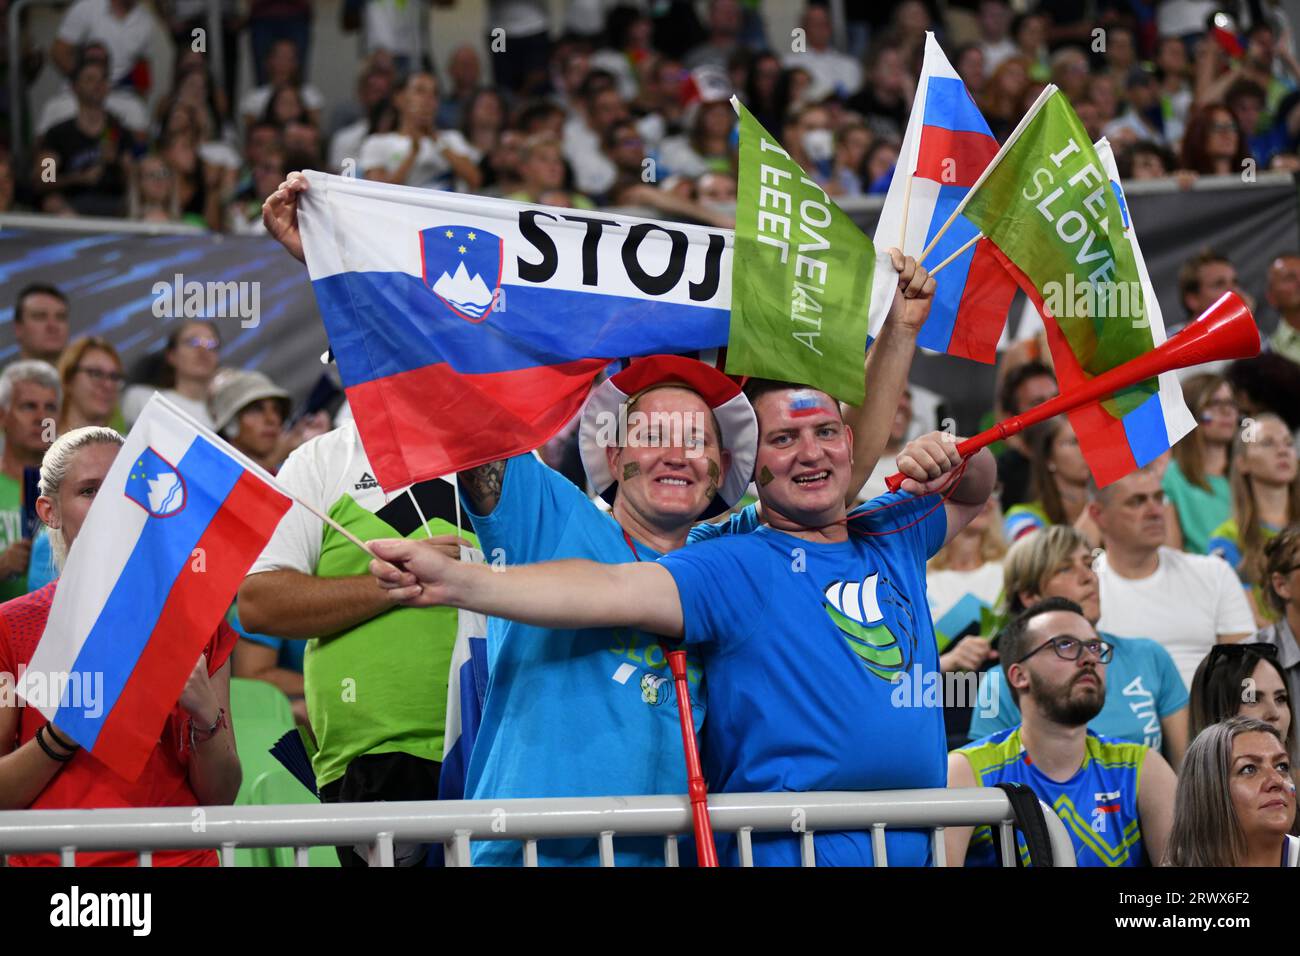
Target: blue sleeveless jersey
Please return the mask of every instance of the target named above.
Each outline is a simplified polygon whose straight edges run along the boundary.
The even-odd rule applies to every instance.
[[[1020,726],[997,732],[958,750],[969,759],[979,786],[991,787],[1001,783],[1027,784],[1042,801],[1053,808],[1071,836],[1079,866],[1108,867],[1142,866],[1147,862],[1139,825],[1138,798],[1141,770],[1148,747],[1087,732],[1086,752],[1083,764],[1069,780],[1060,782],[1050,779],[1032,763],[1021,742]],[[989,825],[975,828],[966,859],[967,866],[997,866],[993,832]],[[1018,835],[1018,852],[1027,864],[1028,854],[1023,838]]]

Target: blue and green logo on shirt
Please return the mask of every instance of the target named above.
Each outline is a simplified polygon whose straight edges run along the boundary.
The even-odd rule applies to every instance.
[[[905,648],[889,627],[881,610],[877,592],[880,582],[880,574],[874,573],[861,581],[834,581],[824,589],[824,610],[840,631],[849,647],[869,671],[884,680],[892,683],[896,674],[906,671],[910,665],[913,649],[911,640]]]

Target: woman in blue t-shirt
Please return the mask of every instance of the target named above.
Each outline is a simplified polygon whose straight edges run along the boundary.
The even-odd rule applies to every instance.
[[[1161,751],[1177,771],[1188,741],[1188,694],[1169,652],[1152,639],[1099,634],[1116,649],[1105,673],[1105,705],[1088,726],[1097,734],[1141,744]],[[1082,533],[1065,524],[1034,531],[1012,545],[1004,562],[1004,587],[1010,616],[1048,597],[1064,597],[1079,604],[1089,622],[1095,626],[1101,615],[1098,579],[1092,569],[1092,550]],[[1022,718],[1000,668],[986,671],[970,729],[971,741],[1016,726]]]

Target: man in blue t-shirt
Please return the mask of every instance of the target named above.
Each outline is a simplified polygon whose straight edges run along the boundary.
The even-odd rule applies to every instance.
[[[823,392],[795,384],[752,381],[746,387],[759,418],[759,452],[755,461],[764,526],[757,526],[752,509],[732,520],[753,533],[725,534],[650,562],[603,565],[574,561],[506,568],[503,574],[456,564],[406,542],[381,542],[375,551],[404,570],[376,561],[372,566],[383,586],[411,605],[451,604],[548,628],[626,626],[698,646],[709,681],[709,712],[703,748],[708,782],[714,792],[849,790],[942,787],[945,781],[942,710],[895,706],[891,699],[895,674],[938,671],[937,650],[925,596],[925,562],[982,508],[995,480],[995,465],[986,450],[970,460],[945,499],[935,495],[962,461],[950,436],[935,432],[910,443],[898,458],[906,494],[885,495],[847,517],[845,500],[852,473],[853,439],[836,402]],[[822,831],[815,840],[818,865],[869,865],[873,859],[868,834]],[[928,837],[924,832],[890,831],[885,835],[891,865],[921,865],[928,861]],[[798,835],[772,834],[754,837],[755,862],[762,865],[798,864]],[[734,848],[720,840],[720,858],[734,863]]]
[[[1172,824],[1176,776],[1156,749],[1095,734],[1087,725],[1101,711],[1106,695],[1106,670],[1113,651],[1085,618],[1080,605],[1061,597],[1049,597],[1017,615],[999,637],[999,654],[1005,678],[1020,707],[1022,722],[952,752],[949,757],[948,787],[990,787],[1002,783],[1024,783],[1061,818],[1069,834],[1080,866],[1118,867],[1160,864]],[[990,826],[950,827],[944,832],[949,865],[992,866],[998,863]],[[1025,843],[1020,839],[1019,853],[1026,856]]]

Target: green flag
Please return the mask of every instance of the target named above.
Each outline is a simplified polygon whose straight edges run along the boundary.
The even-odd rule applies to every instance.
[[[1143,299],[1142,285],[1130,242],[1124,231],[1124,216],[1104,166],[1083,126],[1061,92],[1050,87],[1036,112],[1027,118],[968,197],[962,214],[975,223],[1019,272],[1022,286],[1055,320],[1083,372],[1095,376],[1154,348]],[[1155,378],[1104,403],[1117,418],[1137,407],[1158,389]]]
[[[864,350],[885,319],[898,281],[889,258],[874,245],[745,108],[733,99],[741,118],[737,218],[732,268],[732,296],[726,372],[809,384],[851,404],[860,405],[865,398]]]

